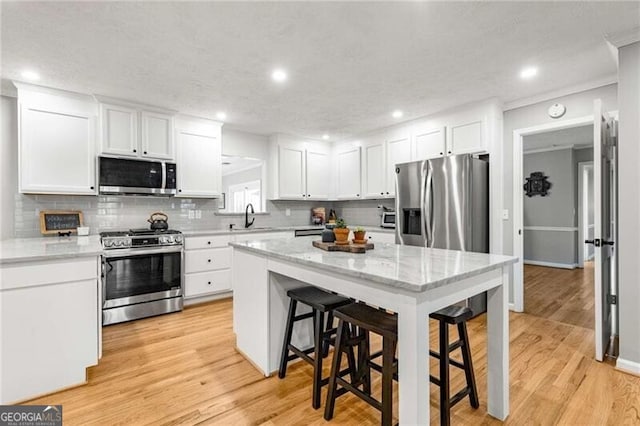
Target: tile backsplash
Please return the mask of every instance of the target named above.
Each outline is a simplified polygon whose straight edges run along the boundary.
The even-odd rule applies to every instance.
[[[85,226],[90,226],[92,235],[102,231],[148,227],[147,220],[152,213],[161,211],[168,215],[170,227],[181,231],[219,229],[227,229],[232,222],[239,228],[244,226],[244,216],[217,215],[218,207],[217,200],[208,199],[168,198],[137,196],[83,196],[15,194],[15,218],[14,225],[16,238],[40,236],[39,214],[41,210],[82,210]],[[311,208],[316,207],[326,207],[327,213],[332,208],[351,225],[378,226],[380,219],[380,209],[376,206],[381,205],[392,208],[394,200],[364,200],[360,201],[317,202],[309,201],[267,201],[267,214],[256,215],[255,226],[301,226],[310,224]],[[291,215],[285,215],[288,208]]]

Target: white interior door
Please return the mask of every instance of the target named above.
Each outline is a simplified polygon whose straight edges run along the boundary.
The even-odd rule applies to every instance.
[[[594,239],[586,242],[594,245],[595,259],[594,263],[595,283],[595,356],[598,361],[603,360],[612,335],[613,318],[611,305],[608,296],[616,293],[613,277],[615,273],[615,264],[613,260],[615,231],[615,196],[615,176],[611,173],[615,171],[615,145],[613,136],[615,123],[603,112],[601,100],[597,99],[594,104]]]

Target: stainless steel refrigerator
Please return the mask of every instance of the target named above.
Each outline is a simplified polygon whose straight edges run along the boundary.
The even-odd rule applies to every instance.
[[[487,253],[489,249],[489,199],[488,162],[475,158],[470,155],[456,155],[436,159],[396,164],[396,243],[418,246]],[[486,311],[486,293],[465,301],[476,315]]]

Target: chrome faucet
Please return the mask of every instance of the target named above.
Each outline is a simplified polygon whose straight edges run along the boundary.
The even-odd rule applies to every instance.
[[[255,214],[254,206],[250,203],[248,203],[245,209],[245,228],[249,228],[254,223],[255,219],[255,216],[249,223],[249,209],[251,210],[250,214]]]

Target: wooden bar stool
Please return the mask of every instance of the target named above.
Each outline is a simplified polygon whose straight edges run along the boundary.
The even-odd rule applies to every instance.
[[[439,321],[439,353],[431,350],[429,354],[439,360],[439,379],[430,374],[430,381],[440,387],[440,413],[441,425],[450,425],[450,408],[469,395],[470,405],[474,408],[479,408],[478,394],[474,375],[470,348],[466,325],[466,321],[472,317],[473,313],[469,308],[453,305],[430,314],[431,318]],[[450,398],[449,365],[451,365],[464,370],[467,386]],[[449,344],[448,324],[457,325],[460,340]],[[459,348],[461,349],[463,363],[450,358],[450,353]]]
[[[287,291],[290,301],[279,371],[279,376],[282,380],[286,375],[287,365],[289,361],[300,358],[313,365],[314,370],[313,379],[313,390],[312,405],[316,410],[321,404],[321,387],[328,383],[328,378],[322,379],[322,359],[328,355],[329,346],[335,336],[336,330],[333,326],[333,309],[353,303],[350,299],[328,292],[313,286],[305,286]],[[314,326],[314,345],[306,349],[301,349],[291,344],[293,328],[295,323],[312,317]],[[299,315],[295,315],[298,302],[311,307],[311,312]],[[350,366],[355,362],[353,355],[349,359]],[[325,327],[325,313],[327,313],[327,319]],[[310,352],[314,353],[313,357],[309,356]]]
[[[324,415],[325,420],[329,420],[333,417],[336,398],[347,392],[351,392],[372,406],[381,411],[382,425],[392,425],[392,383],[394,376],[397,372],[397,362],[394,357],[397,343],[397,316],[360,303],[355,303],[335,309],[334,316],[339,319],[334,352]],[[371,388],[370,371],[373,366],[369,352],[369,332],[381,335],[383,339],[382,360],[382,397],[380,402],[371,396]],[[358,347],[358,360],[354,370],[349,371],[351,382],[345,381],[346,371],[340,371],[342,353],[353,347]]]

